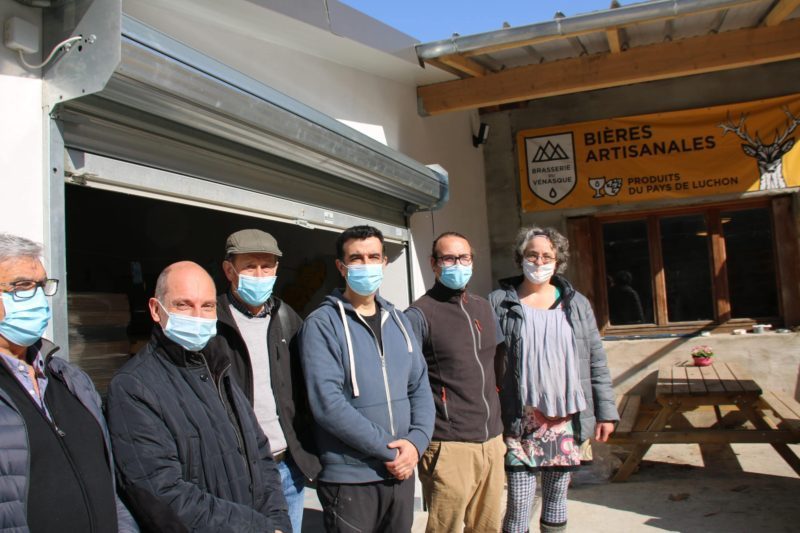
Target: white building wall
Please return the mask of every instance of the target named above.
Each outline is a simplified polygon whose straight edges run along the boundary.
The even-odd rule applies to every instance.
[[[486,210],[482,150],[472,147],[472,130],[477,128],[477,115],[470,113],[453,113],[438,117],[420,117],[417,111],[416,86],[419,80],[435,74],[398,57],[334,35],[327,30],[242,1],[213,3],[203,0],[188,4],[180,0],[127,0],[122,3],[125,13],[218,60],[334,118],[382,129],[387,145],[425,164],[438,163],[450,173],[450,202],[440,212],[415,214],[411,218],[414,247],[411,254],[420,258],[414,265],[412,280],[415,298],[433,282],[427,258],[433,236],[444,231],[458,231],[470,237],[478,258],[471,287],[477,294],[487,294],[491,287],[491,271]],[[313,11],[319,7],[313,2],[304,2]],[[294,36],[288,41],[285,32]]]
[[[28,72],[18,63],[17,54],[0,44],[0,187],[3,203],[0,213],[0,231],[14,233],[41,242],[45,240],[43,187],[44,179],[44,160],[46,153],[44,148],[42,100],[42,84],[37,72]],[[4,23],[11,16],[19,17],[37,26],[41,24],[40,9],[30,8],[11,0],[0,0],[0,23]],[[28,57],[29,61],[39,61],[38,56]]]

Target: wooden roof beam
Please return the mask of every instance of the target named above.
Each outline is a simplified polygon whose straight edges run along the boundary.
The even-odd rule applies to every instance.
[[[615,28],[605,30],[606,34],[607,40],[609,47],[611,53],[619,53],[622,51],[621,46],[621,41],[620,37],[619,30]]]
[[[473,77],[482,77],[488,74],[489,71],[484,67],[475,61],[469,58],[455,54],[453,55],[443,56],[437,59],[442,63],[445,64],[454,69]]]
[[[759,27],[629,49],[623,54],[601,54],[509,69],[479,78],[451,81],[419,87],[417,92],[422,112],[430,115],[541,98],[552,96],[737,68],[786,60],[800,58],[800,19],[794,19],[774,27]]]
[[[610,53],[619,53],[624,50],[622,48],[623,36],[620,28],[606,28],[606,36],[609,47]],[[619,9],[621,5],[618,0],[612,0],[608,9]]]
[[[437,59],[426,60],[427,64],[431,65],[462,79],[473,77],[459,69],[457,69]]]
[[[765,18],[765,26],[774,26],[779,24],[785,20],[800,4],[800,0],[779,0],[773,7]]]

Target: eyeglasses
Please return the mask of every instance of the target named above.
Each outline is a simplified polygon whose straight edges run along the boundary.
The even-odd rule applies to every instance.
[[[468,266],[472,265],[473,261],[473,254],[463,254],[458,256],[452,255],[444,255],[436,257],[437,264],[440,266],[454,266],[457,262],[463,266]]]
[[[6,292],[11,293],[16,301],[23,301],[32,298],[35,294],[37,288],[41,287],[45,296],[52,296],[57,292],[59,280],[55,279],[47,279],[39,281],[29,280],[24,280],[8,283],[0,283],[1,284],[12,288]]]
[[[556,257],[547,254],[541,255],[535,252],[533,253],[525,254],[524,257],[525,260],[531,263],[536,263],[539,259],[544,264],[548,264],[552,263],[556,261]]]

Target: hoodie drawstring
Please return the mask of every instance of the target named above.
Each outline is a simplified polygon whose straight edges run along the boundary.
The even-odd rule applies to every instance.
[[[350,331],[343,304],[341,300],[337,301],[344,328],[348,352],[350,371],[350,375],[354,397],[359,397],[360,394],[356,377],[356,372],[353,348]]]

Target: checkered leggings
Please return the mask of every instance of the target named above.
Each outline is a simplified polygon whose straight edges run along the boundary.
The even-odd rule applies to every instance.
[[[530,515],[536,488],[536,474],[528,471],[507,472],[508,491],[507,496],[507,507],[503,525],[503,533],[523,533],[529,530]],[[567,522],[567,491],[570,479],[570,473],[550,470],[543,470],[541,474],[542,478],[542,511],[540,520],[552,524],[560,524]]]

